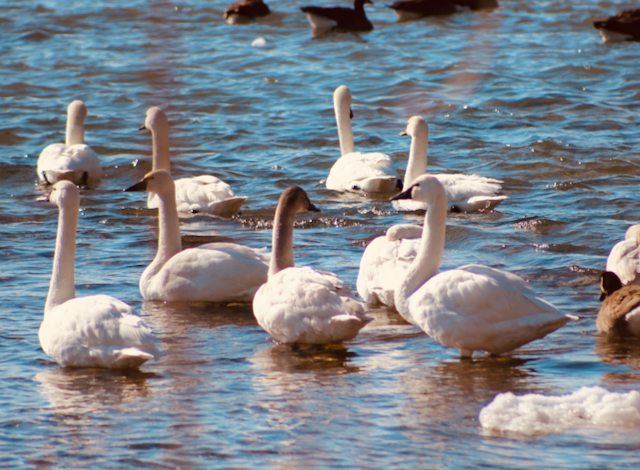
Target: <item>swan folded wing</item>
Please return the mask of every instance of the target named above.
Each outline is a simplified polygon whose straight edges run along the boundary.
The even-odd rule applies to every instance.
[[[267,284],[261,287],[254,302],[254,312],[259,324],[279,341],[320,344],[344,341],[353,338],[368,321],[362,304],[356,300],[347,285],[332,273],[308,268],[288,268],[272,276]]]
[[[452,174],[439,174],[434,175],[442,184],[445,189],[449,206],[456,205],[461,211],[468,211],[477,210],[483,208],[492,208],[508,196],[496,195],[501,189],[501,181],[496,179],[483,177],[476,175]]]
[[[400,284],[408,268],[416,257],[420,239],[404,239],[390,242],[386,237],[378,237],[369,244],[362,257],[356,286],[359,294],[368,304],[374,304],[381,303],[391,307],[395,306],[394,295]]]
[[[392,161],[387,155],[380,153],[369,153],[365,154],[358,152],[353,152],[339,158],[333,166],[327,179],[327,188],[335,190],[347,191],[357,189],[374,192],[391,192],[396,188],[397,174]]]
[[[640,271],[640,246],[636,240],[626,239],[616,244],[612,249],[607,260],[606,270],[613,272],[618,276],[624,285],[635,283],[637,275]]]
[[[40,340],[43,350],[58,363],[64,366],[125,368],[134,368],[155,357],[159,357],[160,353],[155,344],[155,338],[151,329],[139,316],[135,315],[133,309],[122,301],[106,295],[96,295],[71,299],[59,305],[47,312],[39,333]]]
[[[148,283],[140,283],[144,289],[143,296],[146,300],[223,302],[235,301],[250,302],[259,286],[267,280],[268,264],[268,255],[259,250],[254,250],[248,247],[227,243],[213,243],[185,250],[172,257]]]
[[[568,322],[572,318],[564,315],[550,303],[538,297],[523,279],[513,274],[478,265],[468,265],[436,275],[426,283],[410,298],[413,320],[432,337],[446,346],[468,351],[481,350],[496,354],[507,352],[556,330]]]
[[[70,179],[69,172],[73,172],[73,176],[72,181],[77,184],[81,182],[86,178],[85,182],[94,182],[99,180],[102,175],[102,169],[98,158],[95,152],[86,144],[77,144],[69,146],[61,143],[49,145],[42,151],[38,160],[37,171],[40,178],[50,183],[54,183],[58,181],[58,176],[65,175],[62,179]]]

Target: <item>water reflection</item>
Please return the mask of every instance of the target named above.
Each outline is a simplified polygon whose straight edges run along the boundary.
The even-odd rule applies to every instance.
[[[612,336],[599,335],[596,337],[595,352],[602,362],[609,365],[620,366],[609,372],[603,373],[602,378],[605,388],[612,390],[618,390],[622,387],[637,390],[640,382],[640,340],[635,338],[623,338]]]

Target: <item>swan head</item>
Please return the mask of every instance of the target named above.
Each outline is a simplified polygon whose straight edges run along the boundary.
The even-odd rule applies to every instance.
[[[144,178],[139,182],[123,190],[129,192],[148,192],[165,195],[166,194],[175,193],[175,187],[173,179],[170,173],[165,170],[155,170],[146,174]]]
[[[622,283],[620,279],[614,272],[604,271],[600,277],[600,286],[601,292],[600,301],[602,301],[607,297],[623,287]]]
[[[446,206],[447,197],[444,187],[436,177],[425,174],[415,179],[412,185],[405,191],[392,198],[392,200],[410,199],[426,203],[430,205],[435,202],[443,200]]]
[[[79,206],[79,193],[77,187],[73,182],[66,180],[60,180],[52,186],[51,192],[37,199],[40,201],[44,201],[53,203],[60,207],[71,205]]]
[[[291,186],[284,191],[280,197],[278,205],[279,208],[288,208],[293,209],[293,213],[295,214],[309,211],[320,212],[320,210],[310,202],[309,198],[305,190],[297,186]]]
[[[425,120],[420,116],[414,116],[409,119],[405,130],[398,135],[403,136],[409,136],[414,137],[421,133],[428,136],[428,126]]]
[[[84,123],[88,114],[87,108],[83,101],[79,100],[74,100],[68,105],[67,112],[68,117],[76,120],[77,122]]]
[[[625,234],[625,240],[632,240],[636,242],[636,243],[640,245],[640,224],[635,224],[637,225],[633,225],[628,228]]]
[[[147,129],[155,133],[158,131],[163,130],[168,131],[168,120],[165,113],[158,107],[149,108],[146,114],[145,124],[138,129],[143,130]]]

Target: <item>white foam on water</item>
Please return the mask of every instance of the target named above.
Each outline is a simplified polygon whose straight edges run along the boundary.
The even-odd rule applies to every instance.
[[[497,395],[492,402],[481,410],[479,417],[480,423],[485,430],[533,435],[560,433],[569,429],[582,426],[594,426],[612,429],[640,427],[640,394],[637,390],[626,393],[610,392],[600,387],[584,387],[570,395],[556,396],[547,396],[536,394],[517,396],[510,392]]]

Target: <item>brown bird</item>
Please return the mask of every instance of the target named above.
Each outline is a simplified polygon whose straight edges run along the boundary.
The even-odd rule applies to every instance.
[[[594,21],[594,27],[599,30],[603,38],[603,43],[608,43],[626,41],[640,41],[640,8],[625,10],[611,17],[601,20]]]
[[[398,17],[398,21],[404,21],[422,18],[427,16],[444,15],[455,13],[457,10],[455,5],[448,0],[399,0],[387,7],[394,11]]]
[[[360,31],[364,32],[373,30],[373,26],[367,17],[364,8],[365,3],[373,4],[370,0],[355,0],[353,9],[342,7],[320,7],[314,6],[302,7],[301,9],[306,15],[313,29],[319,31],[336,29],[346,31]]]
[[[497,0],[451,0],[452,3],[461,7],[467,8],[471,10],[490,9],[494,9],[499,7]]]
[[[616,335],[623,337],[640,337],[640,286],[636,285],[631,285],[623,286],[618,276],[614,272],[604,271],[601,276],[600,281],[601,293],[600,300],[604,300],[597,317],[596,324],[599,332],[603,334]]]
[[[224,13],[225,20],[227,24],[245,24],[253,21],[258,17],[263,17],[270,14],[270,8],[261,0],[241,0],[234,3],[227,8]]]

